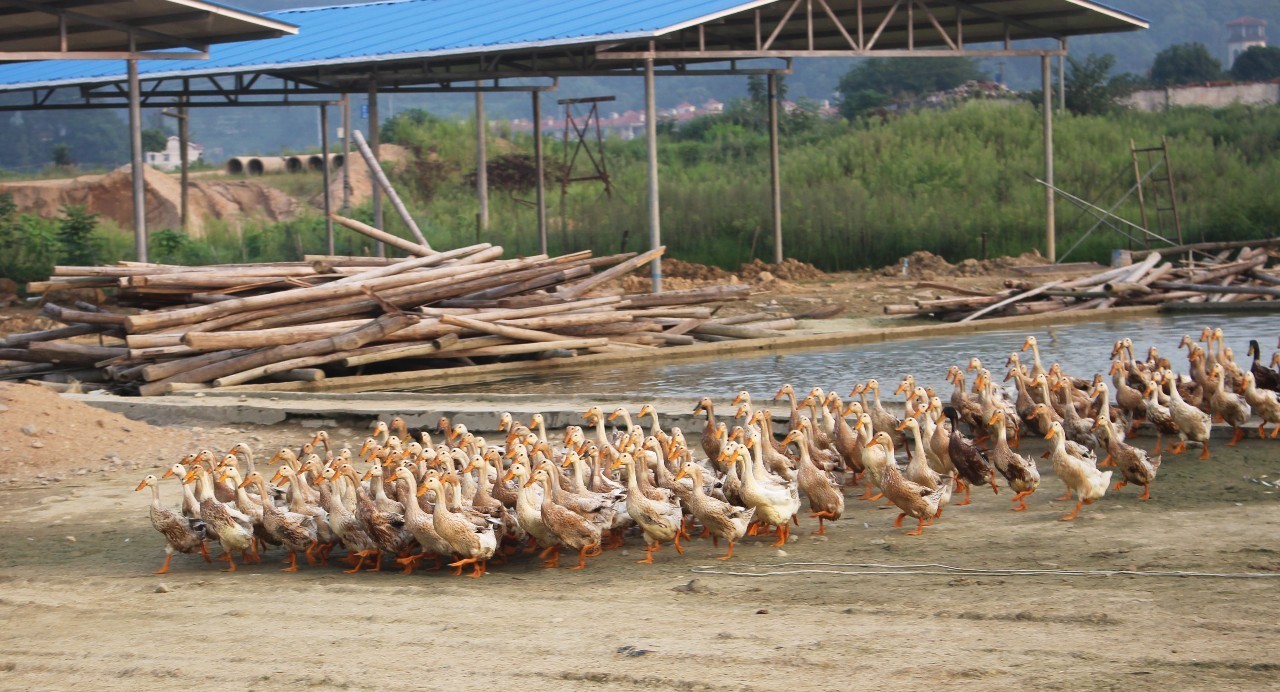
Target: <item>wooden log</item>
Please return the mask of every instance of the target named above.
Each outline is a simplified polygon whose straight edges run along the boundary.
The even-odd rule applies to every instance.
[[[1263,271],[1260,269],[1251,269],[1248,273],[1250,277],[1268,284],[1276,285],[1280,285],[1280,277]]]
[[[384,266],[402,261],[402,258],[391,257],[385,258],[362,256],[340,255],[320,255],[304,254],[304,261],[308,263],[316,263],[325,264],[336,268],[344,266],[353,267],[373,267]]]
[[[1224,286],[1166,281],[1154,282],[1153,287],[1162,289],[1178,291],[1191,291],[1208,294],[1231,293],[1262,295],[1274,297],[1280,296],[1280,288],[1275,288],[1260,286]]]
[[[368,322],[363,320],[346,320],[317,324],[253,330],[243,330],[220,332],[190,332],[180,337],[180,343],[197,351],[203,352],[239,348],[255,348],[291,344],[323,337],[336,335]]]
[[[744,285],[723,285],[673,291],[665,291],[659,294],[647,293],[623,295],[624,299],[630,301],[633,307],[640,308],[661,306],[684,305],[709,302],[729,301],[745,299],[751,292],[750,286]]]
[[[377,183],[386,194],[393,207],[420,245],[430,251],[430,245],[407,209],[389,180],[376,157],[359,130],[353,130],[352,135],[361,155],[365,159],[368,169]]]
[[[298,368],[291,370],[285,371],[273,374],[268,377],[271,381],[288,382],[314,382],[326,379],[326,374],[323,369],[315,368]]]
[[[1215,267],[1211,269],[1196,271],[1192,272],[1187,278],[1188,283],[1205,283],[1262,268],[1268,262],[1268,257],[1263,255],[1240,261],[1234,262]]]
[[[435,354],[454,345],[460,341],[456,334],[448,334],[430,341],[411,344],[396,344],[387,349],[344,358],[340,363],[345,367],[352,368],[372,363],[411,358],[419,358]]]
[[[52,372],[58,370],[61,366],[45,363],[34,363],[30,364],[0,366],[0,379],[20,379],[34,375]]]
[[[37,362],[51,362],[50,358],[32,352],[26,348],[0,348],[0,361]]]
[[[692,334],[726,337],[740,339],[769,338],[784,336],[782,332],[774,330],[762,329],[737,325],[723,325],[711,323],[706,323],[691,330]]]
[[[404,313],[383,315],[364,325],[338,335],[294,344],[271,347],[188,371],[168,378],[167,382],[210,382],[292,359],[331,354],[336,352],[353,350],[384,337],[412,324],[416,318]],[[303,366],[295,365],[285,369]]]
[[[633,310],[633,314],[638,318],[642,317],[647,318],[651,317],[685,319],[709,319],[713,317],[713,309],[706,307],[657,307]]]
[[[41,314],[65,323],[77,323],[121,326],[125,324],[126,315],[104,311],[95,312],[65,308],[52,303],[46,303],[41,309]]]
[[[443,252],[439,252],[423,257],[403,260],[365,270],[342,278],[335,282],[340,284],[353,283],[399,274],[410,270],[426,268],[443,264],[448,261],[471,257],[489,250],[493,247],[491,243],[483,243]],[[467,264],[472,262],[465,261],[461,263]]]
[[[666,249],[664,245],[650,250],[623,261],[609,269],[558,290],[557,294],[569,299],[578,298],[595,287],[626,274],[663,255]]]
[[[894,316],[927,314],[929,312],[915,305],[890,304],[883,307],[884,314]]]
[[[502,325],[459,316],[445,315],[440,318],[441,323],[449,324],[480,332],[503,337],[514,340],[542,342],[571,340],[570,338],[548,332]]]
[[[496,356],[525,354],[556,350],[577,350],[608,345],[611,341],[607,338],[583,338],[541,342],[530,342],[475,348],[463,350],[451,350],[446,353],[450,357],[467,357]],[[445,356],[446,352],[442,352],[438,355]]]
[[[202,321],[254,309],[264,308],[279,311],[296,310],[296,304],[362,295],[365,288],[378,291],[423,284],[423,282],[456,280],[465,275],[504,270],[507,265],[495,262],[483,266],[466,265],[435,267],[359,282],[302,288],[171,311],[128,316],[125,324],[127,332],[136,333],[183,325],[195,324]],[[476,254],[501,256],[501,247],[494,247]]]
[[[378,229],[354,219],[348,218],[332,212],[329,216],[336,222],[349,229],[376,240],[414,256],[430,256],[434,251],[427,247],[401,238]]]
[[[575,327],[565,327],[560,330],[563,334],[581,337],[610,336],[652,332],[660,332],[664,329],[661,325],[643,322],[622,322],[611,324],[587,325]]]
[[[1016,294],[998,302],[971,313],[958,321],[960,322],[969,322],[1005,306],[1040,294],[1045,291],[1060,285],[1067,286],[1062,282],[1055,281],[1048,283],[1036,288]],[[1122,268],[1127,270],[1127,267]]]
[[[992,305],[1014,294],[1006,291],[982,297],[967,297],[935,300],[929,301],[915,301],[915,305],[924,313],[960,311],[966,311]]]
[[[665,331],[664,333],[671,336],[685,335],[690,331],[703,325],[708,321],[705,319],[691,318],[683,320]]]
[[[28,294],[43,294],[51,291],[87,288],[110,288],[117,285],[114,279],[107,277],[67,277],[40,281],[27,282],[26,287]]]
[[[1146,256],[1142,262],[1131,266],[1129,271],[1116,279],[1103,284],[1104,290],[1109,293],[1123,293],[1124,291],[1107,287],[1114,286],[1132,286],[1131,291],[1150,291],[1147,286],[1138,284],[1142,277],[1152,270],[1162,259],[1161,253],[1153,252]],[[1119,299],[1115,295],[1103,299],[1095,305],[1095,309],[1105,309],[1111,307]]]
[[[788,317],[779,319],[754,322],[745,325],[756,329],[771,330],[787,330],[794,329],[797,325],[797,320]]]
[[[106,327],[100,324],[94,325],[81,323],[69,326],[11,335],[0,340],[0,348],[18,347],[23,346],[35,341],[49,341],[77,336],[103,331]]]
[[[716,324],[729,325],[742,324],[771,318],[775,316],[773,313],[765,312],[754,312],[741,315],[717,318],[710,320],[710,323]]]
[[[213,352],[191,357],[167,361],[144,366],[138,374],[140,378],[148,382],[162,381],[179,374],[204,367],[214,363],[226,361],[253,352],[249,350],[229,350]]]
[[[977,297],[987,297],[989,292],[961,287],[951,284],[929,281],[921,281],[916,283],[916,289],[926,289],[930,288],[934,289],[947,291],[961,295]]]
[[[1267,239],[1239,241],[1209,242],[1179,245],[1152,250],[1133,251],[1131,255],[1136,259],[1144,256],[1152,252],[1160,252],[1167,256],[1172,256],[1191,251],[1199,251],[1207,253],[1246,247],[1272,247],[1280,245],[1280,237]]]
[[[652,335],[656,338],[661,340],[669,345],[694,345],[695,339],[691,336],[680,334],[672,334],[664,332],[659,332]]]
[[[629,323],[633,321],[633,315],[627,312],[614,311],[603,312],[545,316],[521,319],[494,321],[498,325],[540,330],[557,329],[587,325]]]
[[[313,366],[346,361],[368,355],[387,352],[392,349],[385,347],[361,347],[329,353],[299,357],[268,364],[212,380],[213,387],[232,386],[279,373],[300,369],[309,369]]]
[[[509,296],[547,289],[582,276],[590,275],[591,271],[589,267],[580,266],[557,270],[552,266],[549,271],[542,272],[523,281],[505,284],[479,292],[466,294],[466,298],[481,299],[499,299]]]
[[[27,349],[32,356],[45,362],[62,363],[90,364],[123,355],[128,355],[128,348],[89,345],[59,341],[47,341],[43,342],[31,342]]]

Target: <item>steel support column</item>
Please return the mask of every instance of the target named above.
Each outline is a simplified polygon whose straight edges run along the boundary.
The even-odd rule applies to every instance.
[[[478,207],[477,221],[478,233],[487,231],[489,224],[488,183],[487,180],[487,142],[486,133],[487,125],[484,109],[484,93],[478,90],[475,94],[476,143],[476,187]]]
[[[531,91],[532,108],[535,168],[536,174],[536,212],[540,254],[548,254],[545,188],[545,175],[542,134],[540,91]]]
[[[1046,256],[1050,263],[1056,262],[1056,241],[1054,183],[1053,116],[1053,92],[1051,80],[1051,57],[1045,54],[1041,60],[1044,101],[1042,109],[1043,113],[1043,127],[1045,178],[1047,185],[1045,189],[1045,234]]]
[[[335,242],[333,220],[330,215],[332,211],[331,191],[329,129],[327,105],[320,105],[320,111],[321,149],[323,197],[323,207],[325,218],[325,223],[327,247],[327,252],[330,256],[335,254]]]
[[[378,116],[378,93],[376,79],[371,79],[368,91],[368,130],[369,134],[368,141],[375,158],[380,161],[380,130]],[[378,230],[385,230],[382,206],[381,191],[375,175],[371,171],[369,176],[372,189],[372,202],[373,224]],[[384,244],[380,241],[376,241],[376,256],[385,257],[386,253]]]
[[[133,219],[135,234],[135,250],[136,260],[140,262],[148,261],[145,196],[145,172],[143,168],[143,156],[141,130],[141,106],[140,89],[137,64],[136,60],[127,60],[129,130],[130,134]]]
[[[185,104],[178,106],[178,124],[180,147],[180,213],[181,227],[184,233],[189,233],[189,144],[190,140],[189,127],[189,112]]]
[[[343,185],[342,196],[342,210],[344,214],[348,212],[350,207],[351,187],[350,172],[351,155],[350,142],[351,122],[350,97],[347,93],[342,98],[342,153],[343,157],[342,172]]]
[[[1059,113],[1063,113],[1065,108],[1065,85],[1066,41],[1064,38],[1060,43],[1060,47],[1063,53],[1058,56],[1058,78],[1059,82],[1058,91],[1058,109]]]
[[[657,146],[654,60],[648,57],[644,62],[645,124],[647,155],[648,212],[650,243],[651,249],[655,249],[661,245],[658,167]],[[661,292],[662,282],[661,257],[651,260],[651,290],[655,293]]]
[[[767,77],[768,99],[768,113],[770,156],[771,213],[774,244],[774,262],[779,265],[784,259],[782,232],[778,126],[778,102],[777,77],[770,73]]]

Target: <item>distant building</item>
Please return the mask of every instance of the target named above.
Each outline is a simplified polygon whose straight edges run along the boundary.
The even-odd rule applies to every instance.
[[[180,168],[181,160],[180,138],[176,136],[170,136],[167,140],[165,151],[159,152],[145,152],[145,164],[160,170],[174,170]],[[188,163],[194,163],[201,158],[204,149],[201,145],[188,142]]]
[[[1267,43],[1265,32],[1267,22],[1262,19],[1251,17],[1240,17],[1227,23],[1228,33],[1228,41],[1227,48],[1228,54],[1227,67],[1232,66],[1239,55],[1251,47],[1265,47]]]

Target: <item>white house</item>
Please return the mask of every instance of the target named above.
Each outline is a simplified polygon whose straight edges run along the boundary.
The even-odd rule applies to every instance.
[[[161,152],[145,152],[145,165],[162,170],[174,170],[179,168],[181,163],[180,137],[170,136],[167,141],[165,150]],[[193,163],[200,159],[203,151],[203,146],[188,142],[188,163]]]

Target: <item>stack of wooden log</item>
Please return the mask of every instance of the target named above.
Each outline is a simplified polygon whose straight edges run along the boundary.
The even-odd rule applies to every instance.
[[[45,304],[43,313],[67,326],[0,339],[0,379],[34,378],[104,382],[120,390],[159,395],[183,389],[227,386],[267,379],[315,380],[334,374],[360,374],[369,365],[381,372],[474,365],[502,357],[545,358],[607,352],[646,352],[657,347],[727,339],[773,337],[796,324],[771,312],[718,318],[714,304],[748,297],[748,285],[720,285],[654,294],[594,295],[603,285],[661,256],[663,249],[593,258],[589,252],[502,260],[503,248],[484,243],[440,253],[403,240],[398,246],[416,256],[404,259],[309,256],[301,262],[194,267],[131,263],[105,267],[57,267],[51,280],[30,285],[30,290],[51,295],[68,288],[112,288],[119,310],[104,310],[88,304]]]
[[[988,292],[952,287],[946,288],[962,297],[918,300],[913,304],[885,306],[888,315],[931,315],[947,321],[965,322],[988,317],[1037,314],[1067,311],[1104,309],[1116,306],[1180,304],[1228,311],[1237,303],[1276,300],[1280,295],[1280,267],[1275,266],[1276,255],[1270,248],[1280,243],[1280,238],[1240,247],[1241,243],[1204,244],[1130,253],[1132,263],[1074,280],[1061,279],[1040,284],[1006,280],[1004,291]]]

